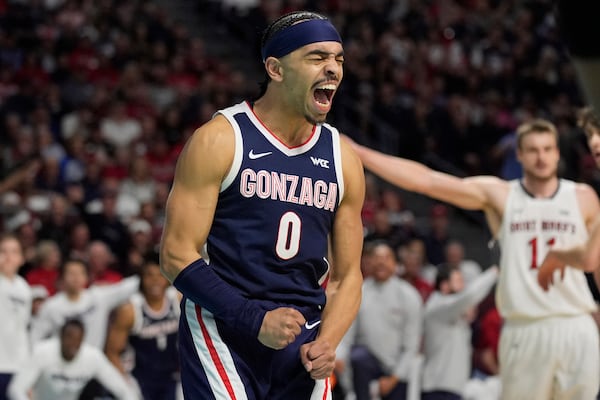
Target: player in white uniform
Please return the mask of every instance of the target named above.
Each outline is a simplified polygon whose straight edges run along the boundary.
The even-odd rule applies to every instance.
[[[20,365],[26,360],[30,352],[28,338],[28,326],[31,316],[31,309],[32,295],[30,287],[24,279],[16,274],[25,261],[21,245],[17,238],[11,235],[0,236],[0,322],[0,370],[0,400],[5,398],[6,388],[12,376]]]
[[[598,198],[591,186],[562,180],[557,177],[557,168],[560,157],[558,146],[558,134],[553,124],[544,120],[534,120],[518,126],[517,135],[517,156],[523,167],[522,181],[508,182],[492,176],[480,176],[461,178],[434,171],[419,163],[383,154],[356,144],[355,149],[366,167],[383,178],[407,190],[412,190],[466,209],[484,210],[492,235],[501,241],[500,277],[497,290],[498,308],[505,321],[500,344],[500,372],[503,390],[502,398],[506,400],[593,399],[598,391],[600,372],[600,359],[598,351],[598,332],[590,314],[596,308],[581,270],[567,269],[565,280],[546,292],[537,283],[538,267],[550,247],[583,244],[600,207]]]
[[[83,324],[78,320],[68,320],[63,326],[60,333],[60,338],[53,338],[42,341],[35,347],[32,357],[17,372],[9,385],[8,394],[10,400],[29,400],[30,389],[35,400],[77,400],[86,384],[92,379],[96,379],[109,390],[118,400],[135,400],[136,396],[130,390],[125,380],[115,367],[110,363],[102,351],[83,342],[84,330]]]
[[[88,277],[86,266],[81,261],[69,260],[63,266],[61,277],[63,285],[63,290],[45,301],[32,325],[31,333],[32,343],[36,343],[40,340],[57,334],[61,326],[67,319],[74,318],[81,319],[86,328],[85,342],[100,349],[104,348],[109,317],[112,310],[117,306],[126,302],[132,294],[136,293],[139,287],[139,277],[135,276],[127,278],[116,284],[97,286],[92,286],[87,289]]]

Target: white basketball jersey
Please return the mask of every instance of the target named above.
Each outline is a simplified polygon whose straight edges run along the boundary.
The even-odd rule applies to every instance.
[[[596,307],[583,272],[573,268],[566,268],[564,279],[560,279],[558,270],[555,275],[554,283],[546,293],[537,282],[538,267],[551,247],[560,248],[567,248],[583,244],[587,240],[588,232],[576,198],[575,183],[571,181],[561,180],[556,194],[550,198],[535,198],[527,193],[519,181],[512,181],[499,234],[501,254],[500,263],[500,274],[496,294],[497,306],[504,319],[536,319],[545,317],[575,315],[592,312]]]

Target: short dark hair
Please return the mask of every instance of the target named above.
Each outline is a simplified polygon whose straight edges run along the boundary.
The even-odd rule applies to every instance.
[[[458,270],[457,266],[453,266],[446,263],[443,263],[438,266],[438,270],[436,275],[435,284],[435,290],[439,291],[442,283],[443,283],[449,280],[453,272]]]
[[[66,330],[67,328],[72,326],[78,328],[84,333],[85,331],[85,327],[83,323],[80,319],[76,318],[70,318],[65,321],[60,330],[60,335],[62,336]]]
[[[61,279],[64,278],[64,275],[66,271],[66,266],[73,263],[80,264],[84,267],[85,272],[89,275],[89,269],[88,265],[86,261],[80,258],[68,258],[60,265],[59,270],[59,276]]]
[[[300,21],[309,20],[318,20],[316,19],[325,20],[329,18],[315,12],[307,11],[295,11],[283,15],[274,21],[265,28],[262,34],[260,44],[260,49],[262,50],[267,42],[276,34],[286,28]],[[256,99],[260,98],[265,94],[268,85],[271,79],[265,71],[263,80],[259,85],[259,93]]]
[[[588,106],[583,108],[578,111],[577,116],[577,123],[578,127],[582,129],[585,133],[588,138],[592,136],[593,134],[600,133],[600,121],[597,115],[592,107]]]

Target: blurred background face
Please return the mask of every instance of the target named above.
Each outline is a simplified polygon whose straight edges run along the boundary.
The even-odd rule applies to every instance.
[[[76,293],[80,292],[87,286],[88,282],[88,276],[85,265],[83,263],[75,261],[70,261],[64,266],[63,281],[63,290],[68,293]]]
[[[78,352],[83,340],[84,334],[81,328],[77,326],[73,325],[68,325],[64,330],[61,336],[61,352],[62,356],[65,360],[70,361],[76,356]]]
[[[462,291],[464,288],[464,282],[461,271],[459,270],[454,270],[451,274],[448,282],[449,286],[450,294],[458,293]]]
[[[151,299],[157,300],[162,298],[165,292],[169,285],[168,280],[161,274],[160,268],[158,264],[151,264],[146,266],[143,270],[141,277],[141,288],[144,295]]]
[[[379,282],[383,282],[389,279],[395,273],[396,267],[396,258],[393,249],[389,246],[385,244],[378,244],[373,250],[371,260],[372,277]]]
[[[25,261],[21,245],[19,241],[15,238],[5,238],[0,243],[0,272],[8,276],[14,276]]]
[[[447,245],[445,254],[447,263],[454,266],[458,266],[464,258],[464,250],[463,246],[459,243],[455,242],[452,242]]]

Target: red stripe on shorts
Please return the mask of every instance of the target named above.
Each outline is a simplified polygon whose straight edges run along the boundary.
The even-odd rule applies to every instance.
[[[322,399],[325,400],[327,400],[327,397],[329,389],[329,378],[326,378],[325,381],[325,387]]]
[[[204,322],[201,315],[201,308],[196,305],[195,309],[197,318],[205,340],[208,349],[212,360],[215,365],[218,372],[232,400],[236,400],[235,394],[222,362],[219,357],[218,353],[211,338]]]

